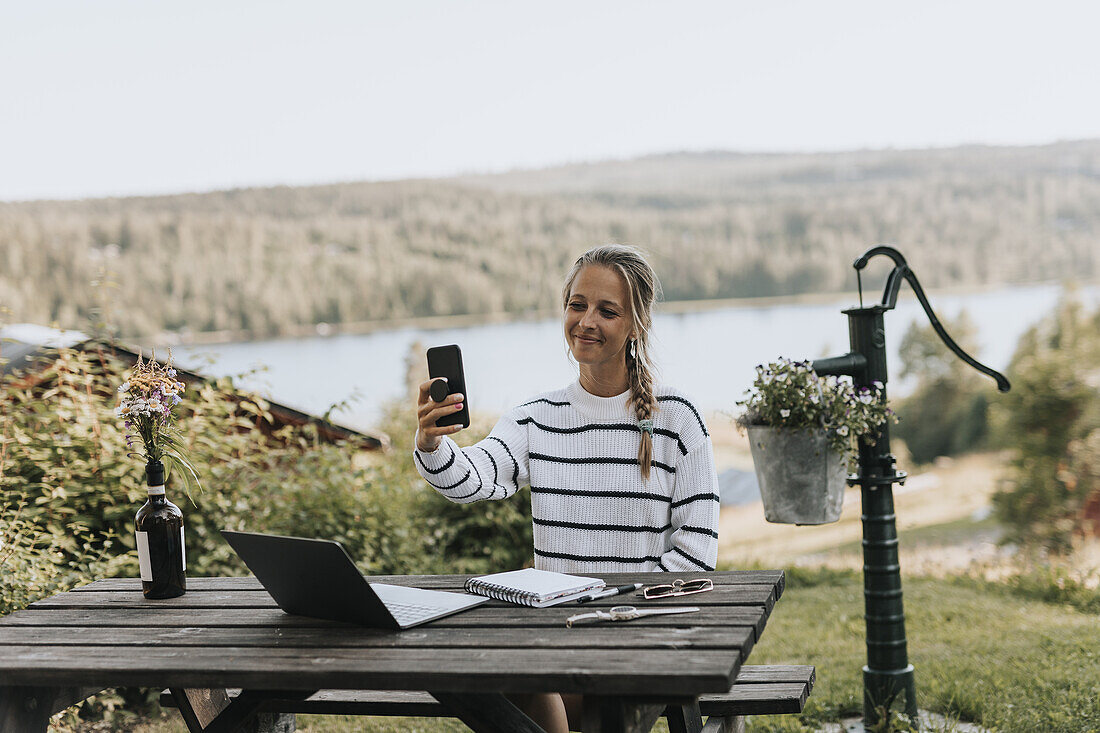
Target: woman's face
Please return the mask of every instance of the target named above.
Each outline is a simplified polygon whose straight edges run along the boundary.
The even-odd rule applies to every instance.
[[[605,266],[591,265],[582,269],[576,277],[566,305],[564,328],[568,344],[572,354],[579,364],[591,367],[622,364],[625,369],[625,347],[633,332],[632,316],[627,284],[620,274]]]

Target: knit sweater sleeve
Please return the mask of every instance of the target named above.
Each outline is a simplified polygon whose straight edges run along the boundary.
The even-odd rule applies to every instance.
[[[427,453],[414,448],[414,460],[418,471],[425,481],[444,497],[455,503],[469,503],[481,500],[507,498],[529,483],[528,444],[527,433],[517,422],[517,412],[514,410],[502,418],[485,439],[468,448],[460,448],[449,436],[443,436],[440,446],[433,452]]]
[[[671,522],[673,529],[671,537],[671,549],[662,555],[659,565],[665,570],[674,572],[711,571],[716,567],[718,550],[719,488],[711,441],[708,436],[677,463],[671,509]]]

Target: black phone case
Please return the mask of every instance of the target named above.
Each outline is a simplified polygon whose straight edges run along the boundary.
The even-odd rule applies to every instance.
[[[460,393],[464,396],[463,405],[461,410],[438,419],[435,424],[439,427],[454,425],[469,427],[469,395],[467,394],[460,348],[454,344],[442,346],[432,347],[427,350],[427,358],[429,375],[432,379],[443,377],[447,378],[448,394]]]

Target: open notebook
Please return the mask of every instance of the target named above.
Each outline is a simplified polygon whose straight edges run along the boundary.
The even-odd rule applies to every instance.
[[[573,600],[605,586],[605,582],[597,578],[577,576],[531,568],[499,573],[469,579],[464,586],[467,592],[524,605],[541,608]]]

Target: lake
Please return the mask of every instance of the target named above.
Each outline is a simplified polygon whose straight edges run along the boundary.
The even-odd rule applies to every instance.
[[[353,428],[370,429],[378,421],[382,404],[403,398],[407,359],[412,345],[460,344],[463,354],[469,403],[472,411],[500,414],[539,392],[563,386],[576,377],[576,368],[569,358],[559,319],[431,329],[405,328],[363,334],[199,346],[173,346],[176,363],[209,375],[238,374],[261,366],[266,370],[238,381],[281,403],[319,416],[335,403],[351,399],[349,408],[335,414],[335,421]],[[751,383],[756,365],[781,356],[807,360],[848,352],[847,318],[840,311],[857,303],[855,294],[824,302],[726,306],[680,313],[658,312],[654,315],[653,342],[659,380],[676,386],[692,397],[704,412],[731,411]],[[1058,284],[1001,287],[972,293],[933,293],[928,296],[938,317],[951,320],[965,310],[978,332],[977,360],[999,371],[1005,370],[1021,333],[1052,310],[1064,291]],[[900,373],[897,348],[912,322],[928,323],[918,303],[906,285],[896,309],[885,314],[890,375]],[[1078,299],[1093,309],[1100,303],[1100,285],[1079,288]],[[891,395],[902,396],[909,386],[892,376]]]

